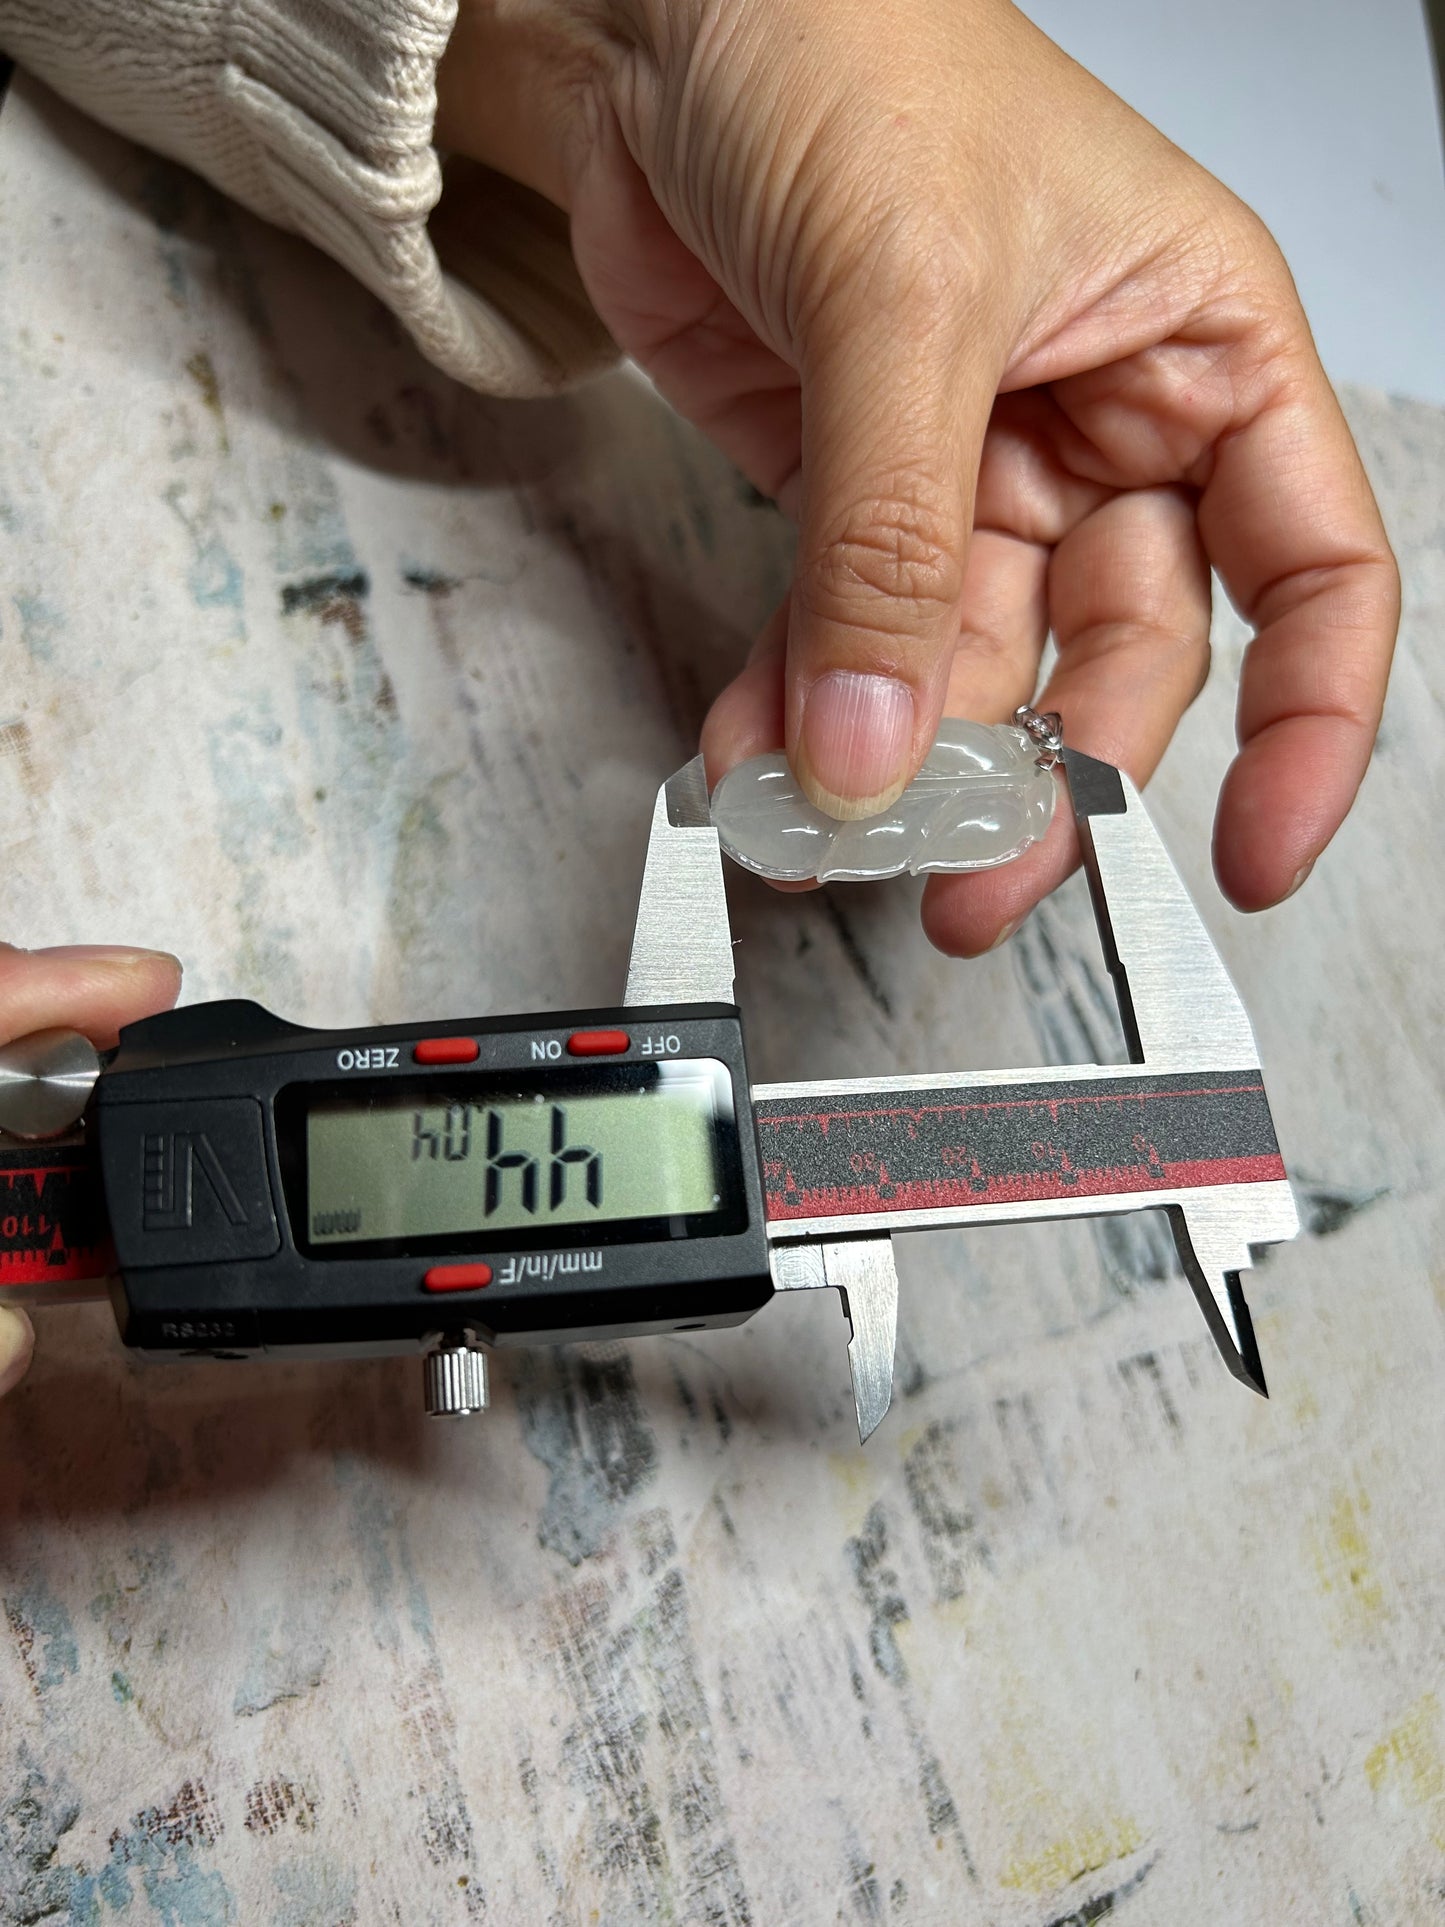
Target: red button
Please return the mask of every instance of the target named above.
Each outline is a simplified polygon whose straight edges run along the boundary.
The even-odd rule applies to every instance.
[[[425,1273],[423,1283],[425,1290],[438,1292],[480,1289],[490,1284],[493,1276],[491,1267],[484,1263],[432,1267]]]
[[[573,1033],[569,1038],[567,1048],[570,1055],[577,1056],[596,1056],[622,1054],[630,1048],[630,1037],[626,1032],[619,1030],[592,1030]]]
[[[440,1037],[421,1040],[413,1049],[414,1062],[426,1065],[440,1065],[475,1062],[479,1055],[479,1045],[475,1039],[463,1037]]]

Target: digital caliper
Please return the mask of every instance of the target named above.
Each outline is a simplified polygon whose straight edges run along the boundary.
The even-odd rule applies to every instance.
[[[424,1354],[428,1411],[458,1415],[485,1407],[491,1347],[735,1326],[782,1290],[832,1286],[842,1295],[860,1437],[868,1438],[890,1405],[897,1313],[895,1231],[1165,1209],[1185,1271],[1229,1370],[1262,1394],[1264,1379],[1240,1278],[1255,1247],[1291,1238],[1299,1228],[1246,1012],[1132,784],[1115,768],[1066,748],[1062,759],[1131,1062],[749,1086],[719,848],[700,758],[665,783],[656,803],[622,1008],[329,1032],[297,1027],[241,1000],[192,1006],[127,1027],[105,1064],[73,1033],[45,1032],[0,1051],[0,1302],[63,1303],[109,1291],[124,1343],[148,1354],[229,1358]]]

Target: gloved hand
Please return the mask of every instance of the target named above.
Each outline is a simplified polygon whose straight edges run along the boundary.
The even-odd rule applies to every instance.
[[[1218,803],[1215,868],[1228,897],[1245,910],[1272,905],[1298,886],[1351,805],[1378,723],[1398,614],[1398,576],[1372,495],[1278,249],[1256,216],[1000,0],[576,0],[466,0],[441,72],[438,140],[520,178],[570,210],[576,261],[601,317],[667,396],[798,522],[794,587],[704,731],[711,779],[743,758],[783,744],[811,798],[840,817],[883,808],[913,776],[943,712],[996,721],[1033,695],[1047,633],[1060,657],[1037,706],[1062,711],[1069,742],[1147,779],[1207,673],[1211,562],[1256,630],[1239,693],[1240,747]],[[1078,854],[1069,811],[1058,811],[1049,841],[1000,871],[930,880],[923,915],[934,941],[960,955],[989,949],[1068,871]]]
[[[0,1045],[39,1030],[59,1027],[81,1031],[102,1048],[113,1045],[120,1027],[172,1006],[180,990],[181,965],[167,954],[115,946],[68,947],[30,952],[0,943]],[[28,1367],[33,1347],[33,1330],[25,1312],[0,1304],[0,1397],[13,1388]]]

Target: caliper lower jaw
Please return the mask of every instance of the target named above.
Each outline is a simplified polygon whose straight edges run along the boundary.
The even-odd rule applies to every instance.
[[[1243,1384],[1266,1398],[1268,1393],[1249,1308],[1244,1295],[1242,1277],[1252,1266],[1254,1248],[1294,1239],[1299,1229],[1297,1208],[1287,1180],[1217,1191],[1200,1190],[1167,1209],[1180,1261],[1214,1341],[1230,1373]]]
[[[892,1236],[875,1234],[825,1243],[776,1244],[770,1258],[776,1290],[837,1288],[851,1333],[848,1354],[860,1442],[866,1442],[887,1414],[891,1403],[897,1330],[898,1282]]]
[[[1202,1192],[1166,1208],[1183,1270],[1227,1369],[1245,1386],[1267,1398],[1267,1386],[1241,1277],[1253,1264],[1252,1246],[1286,1241],[1297,1235],[1298,1221],[1293,1195],[1287,1182],[1248,1187],[1248,1236],[1241,1231],[1241,1198]],[[874,1234],[824,1243],[779,1243],[772,1246],[771,1265],[775,1290],[837,1289],[850,1330],[848,1354],[860,1442],[866,1442],[890,1410],[896,1349],[898,1282],[892,1234]]]

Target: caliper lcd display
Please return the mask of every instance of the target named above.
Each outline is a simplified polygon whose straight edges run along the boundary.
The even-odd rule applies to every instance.
[[[306,1115],[306,1199],[308,1240],[316,1247],[470,1238],[481,1244],[525,1231],[550,1234],[627,1221],[698,1219],[723,1210],[726,1190],[720,1155],[720,1127],[732,1123],[731,1085],[725,1066],[713,1060],[677,1060],[562,1079],[539,1079],[533,1087],[513,1081],[369,1093],[365,1102],[329,1097],[309,1105]]]

